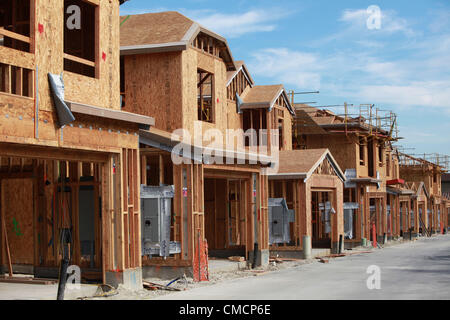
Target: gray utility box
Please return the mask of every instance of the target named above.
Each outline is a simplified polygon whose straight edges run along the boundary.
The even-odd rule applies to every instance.
[[[290,232],[290,223],[295,221],[295,211],[288,209],[285,199],[281,198],[270,198],[268,204],[269,228],[269,244],[279,244],[288,243],[291,241]]]
[[[179,242],[171,242],[171,201],[174,196],[174,186],[167,186],[157,187],[141,185],[141,222],[142,244],[142,254],[147,256],[158,255],[162,257],[167,257],[171,254],[181,253],[181,247]]]

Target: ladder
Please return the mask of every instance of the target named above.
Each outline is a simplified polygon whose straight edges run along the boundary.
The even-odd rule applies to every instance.
[[[425,232],[428,237],[431,237],[431,234],[426,227],[424,222],[421,216],[419,214],[419,220],[422,227],[425,231]]]

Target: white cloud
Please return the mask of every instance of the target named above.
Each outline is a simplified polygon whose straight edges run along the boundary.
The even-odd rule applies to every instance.
[[[287,12],[276,9],[271,10],[252,10],[242,13],[232,14],[228,14],[216,12],[201,13],[194,16],[192,18],[204,26],[219,34],[220,34],[226,37],[233,38],[241,36],[245,34],[259,32],[270,32],[276,29],[276,22],[287,15]]]
[[[399,17],[394,10],[381,10],[381,28],[373,30],[373,34],[376,32],[382,34],[391,34],[400,32],[407,36],[414,36],[415,33],[406,19]],[[347,9],[342,12],[339,21],[346,23],[351,30],[369,31],[367,27],[367,22],[370,16],[366,9]]]
[[[421,82],[405,83],[405,85],[363,85],[360,89],[358,93],[359,96],[364,97],[370,101],[393,105],[404,106],[416,106],[424,108],[434,107],[437,108],[449,108],[450,94],[449,88],[450,82],[446,81],[425,81]]]
[[[260,9],[255,9],[240,13],[223,13],[208,9],[193,10],[184,8],[170,9],[164,7],[141,9],[125,9],[121,6],[121,15],[136,14],[140,14],[152,12],[159,12],[175,10],[183,14],[187,17],[199,23],[205,27],[225,37],[232,38],[236,38],[248,33],[267,32],[273,31],[278,27],[276,22],[292,13],[277,8],[273,8],[264,10]]]
[[[268,48],[254,52],[252,55],[253,59],[249,63],[250,72],[256,75],[272,78],[274,82],[298,88],[302,88],[319,89],[321,81],[320,71],[324,70],[320,63],[320,59],[317,55],[309,53],[297,51],[293,51],[286,48]]]

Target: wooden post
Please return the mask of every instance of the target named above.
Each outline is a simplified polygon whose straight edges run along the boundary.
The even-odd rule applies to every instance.
[[[2,212],[2,221],[1,221],[3,228],[3,232],[5,240],[7,257],[8,261],[9,276],[12,277],[13,275],[12,264],[10,251],[7,233],[7,230],[4,218],[4,212]],[[2,192],[2,204],[4,203],[3,194]]]

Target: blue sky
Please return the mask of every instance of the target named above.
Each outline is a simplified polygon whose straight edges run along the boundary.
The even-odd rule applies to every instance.
[[[181,1],[171,0],[160,1],[141,0],[132,0],[121,6],[121,15],[173,10],[181,13],[227,38],[235,60],[244,60],[257,84],[284,84],[287,90],[306,91],[320,90],[320,94],[297,96],[297,102],[317,102],[316,106],[342,104],[346,102],[355,106],[351,110],[354,114],[359,113],[359,104],[373,104],[381,110],[391,110],[397,113],[401,139],[399,144],[408,149],[407,153],[433,153],[450,154],[450,2],[445,0],[383,1],[346,0],[334,1],[315,0],[295,1],[289,0],[267,1],[230,0],[226,1],[188,0]],[[381,27],[370,31],[366,23],[368,19],[367,7],[375,5],[381,9]],[[338,108],[329,108],[337,113],[343,112]]]

